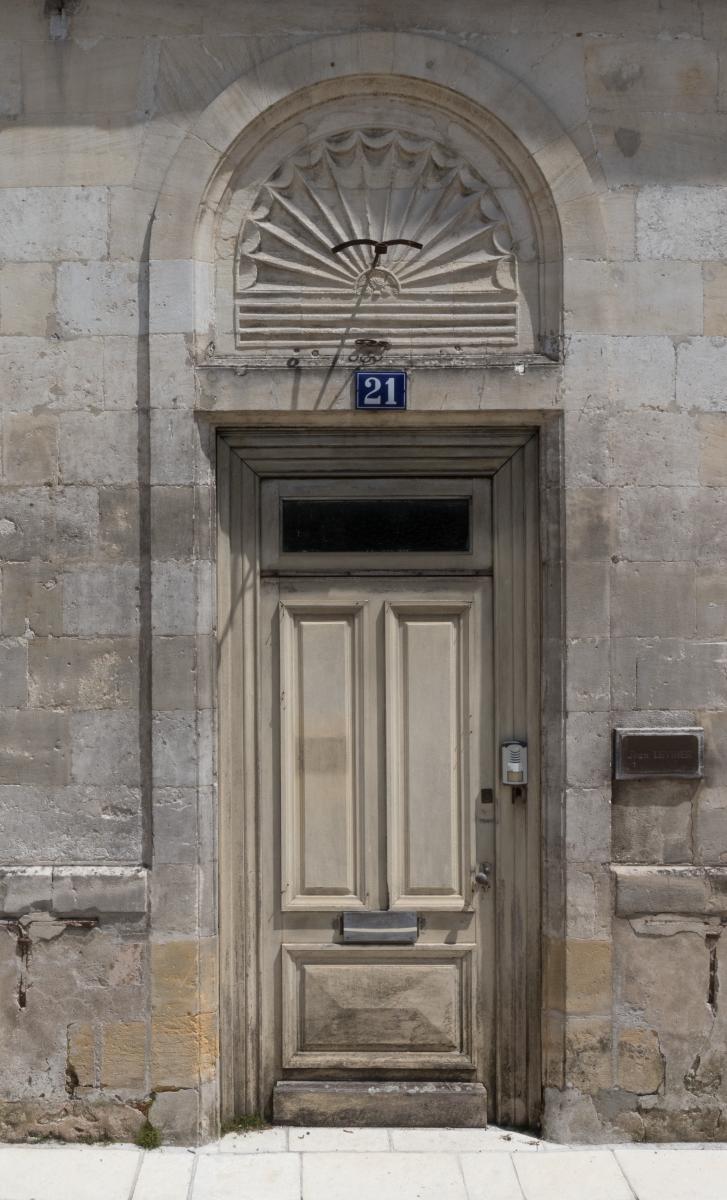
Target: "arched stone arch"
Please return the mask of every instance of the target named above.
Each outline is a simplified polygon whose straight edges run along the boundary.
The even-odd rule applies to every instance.
[[[605,239],[599,199],[602,184],[552,113],[520,82],[497,65],[465,49],[427,36],[372,33],[354,37],[343,35],[319,40],[277,55],[233,83],[208,106],[182,142],[166,174],[157,203],[151,239],[150,331],[195,333],[197,359],[203,357],[215,335],[213,266],[215,259],[215,229],[219,214],[243,161],[285,129],[290,130],[308,111],[366,96],[374,107],[383,94],[405,98],[468,128],[499,157],[524,198],[532,216],[538,255],[540,306],[539,349],[556,356],[563,308],[563,263],[569,259],[597,257]]]

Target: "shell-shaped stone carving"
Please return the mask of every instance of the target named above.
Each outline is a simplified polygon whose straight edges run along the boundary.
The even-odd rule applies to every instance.
[[[236,314],[238,348],[247,349],[315,347],[330,350],[357,339],[385,341],[391,349],[480,351],[517,344],[517,266],[507,222],[492,190],[470,165],[434,141],[390,130],[354,131],[321,141],[279,168],[263,187],[242,229],[238,247]],[[421,243],[421,249],[395,244],[379,254],[372,245],[357,245],[333,254],[333,246],[361,238],[381,243],[400,238]]]

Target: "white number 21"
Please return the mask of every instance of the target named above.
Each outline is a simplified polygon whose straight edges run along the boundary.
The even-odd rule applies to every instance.
[[[374,376],[369,376],[364,381],[364,386],[365,390],[364,399],[364,404],[375,406],[382,406],[381,388],[382,384],[381,378]],[[395,378],[389,377],[385,382],[386,399],[383,402],[384,405],[395,406],[396,402],[395,393]]]

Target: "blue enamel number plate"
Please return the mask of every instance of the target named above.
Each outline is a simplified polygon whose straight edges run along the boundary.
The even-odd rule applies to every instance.
[[[355,405],[357,409],[376,410],[401,410],[407,408],[407,376],[404,370],[381,372],[360,370],[355,372]]]

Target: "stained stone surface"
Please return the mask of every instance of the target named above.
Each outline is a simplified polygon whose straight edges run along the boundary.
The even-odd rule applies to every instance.
[[[411,403],[416,412],[504,413],[516,424],[548,416],[543,463],[543,600],[553,618],[542,647],[550,733],[545,755],[545,1131],[563,1142],[727,1139],[727,1029],[723,999],[727,899],[727,121],[724,66],[727,20],[721,0],[626,4],[576,0],[374,4],[276,4],[194,0],[95,0],[49,15],[43,5],[0,0],[0,446],[0,1138],[133,1139],[147,1114],[168,1141],[197,1142],[220,1128],[216,929],[215,438],[201,413],[349,411],[348,366],[299,359],[236,361],[241,298],[256,291],[240,270],[265,252],[281,258],[288,288],[293,264],[318,262],[310,204],[290,185],[307,232],[287,217],[256,244],[254,225],[269,219],[261,202],[241,244],[242,214],[302,149],[344,136],[336,110],[406,147],[421,167],[447,138],[457,140],[459,200],[498,201],[469,211],[454,231],[488,241],[487,292],[517,303],[520,341],[499,350],[541,349],[558,359],[474,365],[456,350],[446,367],[411,369]],[[704,725],[706,779],[688,787],[656,782],[612,789],[610,757],[613,725]],[[459,302],[436,310],[454,344],[472,281],[482,302],[482,260],[473,269],[447,241],[446,283]],[[343,77],[391,74],[421,79],[421,96],[407,108],[388,83],[369,87],[367,113],[357,113]],[[482,139],[441,107],[449,90],[499,116]],[[394,304],[402,289],[391,273],[364,280],[345,282],[375,304]],[[332,241],[362,232],[346,226],[331,190],[324,191]],[[287,123],[272,151],[270,106],[281,103]],[[321,80],[328,90],[320,109],[295,93]],[[253,195],[243,168],[252,147],[261,157]],[[537,263],[536,211],[547,237],[547,261]],[[294,304],[295,329],[310,330],[310,308]],[[459,166],[470,164],[478,179],[472,193]],[[517,143],[524,173],[510,170]]]

